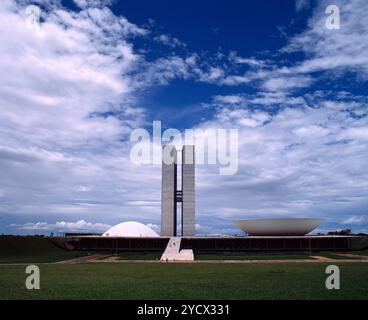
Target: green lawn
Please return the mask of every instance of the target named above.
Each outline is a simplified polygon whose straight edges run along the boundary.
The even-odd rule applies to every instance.
[[[343,254],[346,253],[351,253],[351,252],[319,252],[321,253],[317,253],[314,255],[321,256],[332,259],[340,260],[344,259],[355,260],[359,259],[359,258],[343,256],[344,255],[339,255],[339,253]]]
[[[214,264],[164,264],[128,263],[120,264],[40,265],[41,275],[41,290],[26,291],[24,284],[26,276],[25,271],[25,266],[12,266],[0,265],[0,299],[368,299],[368,264],[364,263],[350,264],[340,263],[341,290],[326,290],[325,285],[325,269],[328,264]]]
[[[120,260],[160,260],[161,256],[162,256],[162,252],[123,252],[118,254]]]
[[[367,250],[353,251],[349,253],[356,254],[366,256],[368,256],[368,250],[366,249]]]
[[[85,252],[80,252],[64,250],[56,246],[46,238],[38,237],[27,237],[5,236],[0,236],[0,264],[9,263],[34,263],[55,262],[83,256],[89,254]]]
[[[267,252],[269,253],[263,252],[212,252],[214,253],[208,252],[210,253],[199,253],[195,254],[195,260],[266,260],[299,259],[311,259],[308,252]]]

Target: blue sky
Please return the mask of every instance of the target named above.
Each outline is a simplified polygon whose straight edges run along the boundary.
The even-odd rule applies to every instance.
[[[188,129],[235,128],[239,130],[239,170],[235,176],[220,176],[215,166],[197,166],[197,233],[202,234],[229,234],[240,233],[231,220],[266,217],[322,217],[326,219],[319,231],[348,228],[368,232],[368,113],[367,108],[368,48],[368,5],[365,0],[334,0],[341,13],[341,27],[337,31],[325,27],[327,1],[286,0],[282,1],[180,1],[36,0],[4,0],[0,5],[0,68],[0,232],[26,234],[74,231],[103,231],[112,225],[129,220],[137,220],[158,229],[160,222],[160,165],[133,165],[130,161],[130,133],[137,128],[152,129],[152,120],[161,120],[164,128]],[[41,8],[41,25],[29,25],[26,7],[32,3]]]

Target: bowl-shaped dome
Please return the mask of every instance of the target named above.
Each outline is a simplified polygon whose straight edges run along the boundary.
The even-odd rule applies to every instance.
[[[103,234],[103,236],[116,237],[159,237],[159,236],[156,232],[146,225],[143,224],[138,222],[130,221],[128,222],[124,222],[116,225],[112,227]]]
[[[269,219],[247,220],[240,220],[232,222],[239,227],[245,232],[249,235],[256,236],[301,236],[305,235],[313,230],[323,223],[323,219],[290,218],[286,218],[282,219]]]

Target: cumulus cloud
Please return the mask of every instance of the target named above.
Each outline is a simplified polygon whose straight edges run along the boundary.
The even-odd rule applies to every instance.
[[[325,10],[327,6],[331,4],[330,1],[323,0],[318,2],[317,6],[314,10],[314,14],[309,22],[307,30],[298,35],[293,37],[290,42],[282,51],[287,52],[303,51],[309,57],[290,70],[291,75],[296,72],[305,73],[320,71],[336,71],[340,70],[344,71],[355,72],[359,77],[362,76],[366,79],[368,75],[368,58],[365,53],[368,49],[368,17],[366,13],[368,9],[368,3],[364,0],[337,0],[332,3],[340,8],[341,18],[341,28],[336,30],[327,29],[325,26],[326,17]]]
[[[0,168],[3,194],[0,210],[2,214],[43,214],[54,215],[73,214],[97,216],[106,211],[112,213],[109,219],[116,221],[125,212],[132,217],[144,216],[151,208],[133,210],[127,199],[143,199],[138,187],[139,182],[151,176],[152,187],[159,183],[159,177],[154,168],[142,168],[139,172],[130,164],[128,138],[131,130],[144,124],[144,110],[134,105],[137,84],[133,79],[137,71],[137,65],[143,58],[134,51],[130,39],[146,35],[145,30],[129,22],[123,17],[115,16],[107,7],[89,7],[77,12],[65,9],[50,1],[43,1],[43,5],[53,5],[52,10],[42,12],[45,20],[39,25],[29,25],[22,14],[25,9],[24,2],[2,1],[0,5],[0,26],[3,31],[0,36],[0,69],[2,85],[0,89]],[[159,191],[150,193],[153,199],[159,198]]]
[[[121,75],[128,72],[138,58],[132,51],[132,46],[118,38],[133,34],[138,31],[118,21],[113,21],[112,13],[105,9],[94,9],[89,12],[72,13],[61,9],[51,12],[41,26],[30,27],[16,12],[7,12],[2,5],[1,16],[1,26],[4,31],[0,40],[2,44],[0,54],[2,58],[0,66],[1,73],[7,76],[2,79],[1,98],[2,113],[0,121],[5,133],[16,132],[18,136],[31,138],[33,143],[37,137],[39,143],[78,144],[87,140],[92,141],[115,137],[122,133],[129,125],[124,126],[112,116],[98,117],[97,114],[107,112],[114,108],[129,112],[129,106],[124,108],[119,104],[129,97],[129,78]],[[107,32],[111,32],[114,28],[114,35],[109,37]]]
[[[365,168],[368,161],[368,149],[364,135],[350,135],[350,140],[346,137],[345,130],[355,126],[368,127],[367,108],[364,117],[357,119],[354,115],[354,111],[368,106],[364,100],[359,103],[353,98],[338,102],[329,101],[325,95],[322,99],[317,91],[314,97],[309,96],[303,104],[295,106],[291,104],[277,111],[252,108],[248,108],[252,97],[242,96],[244,103],[235,104],[225,99],[214,99],[217,115],[216,120],[201,124],[199,128],[239,128],[239,167],[237,175],[224,177],[217,175],[215,170],[209,166],[205,168],[198,168],[199,203],[201,210],[201,224],[205,223],[206,219],[219,219],[225,226],[231,226],[231,220],[239,218],[275,217],[279,216],[286,217],[328,217],[328,221],[339,222],[339,214],[351,210],[363,210],[367,204],[367,177]]]
[[[28,223],[20,224],[13,224],[9,226],[14,227],[20,230],[33,231],[51,231],[62,232],[81,231],[98,232],[102,232],[107,230],[112,226],[108,224],[98,223],[94,223],[88,222],[84,220],[80,220],[75,222],[71,222],[59,221],[53,224],[45,222]]]
[[[185,50],[181,55],[169,53],[150,60],[133,46],[135,38],[168,44],[174,37],[167,35],[154,39],[151,31],[132,23],[125,17],[115,15],[108,7],[110,1],[75,0],[81,10],[73,11],[62,7],[58,1],[40,0],[36,2],[43,8],[42,24],[31,26],[25,22],[24,9],[28,2],[4,0],[0,2],[0,58],[0,129],[0,164],[1,196],[0,213],[25,218],[40,215],[48,218],[33,221],[60,221],[56,223],[42,222],[14,225],[23,228],[88,230],[128,220],[138,220],[149,223],[156,229],[160,211],[160,166],[135,166],[130,162],[128,137],[132,129],[147,125],[147,111],[139,106],[138,98],[148,87],[169,85],[172,80],[179,79],[230,87],[249,85],[259,89],[251,94],[246,90],[233,93],[222,91],[190,111],[197,112],[201,105],[213,113],[213,118],[203,119],[194,128],[237,128],[239,132],[239,171],[235,176],[219,176],[215,166],[197,166],[198,204],[198,229],[201,234],[237,233],[230,220],[237,218],[267,216],[322,216],[339,223],[346,212],[362,212],[368,207],[367,144],[367,98],[346,92],[311,91],[299,96],[298,89],[310,89],[320,78],[315,72],[353,72],[359,81],[365,77],[367,63],[365,1],[338,1],[343,15],[341,30],[330,31],[324,28],[324,2],[317,6],[306,30],[290,39],[282,54],[299,51],[307,58],[285,65],[256,57],[242,57],[234,52],[210,58]],[[344,221],[367,221],[361,216],[355,216]],[[104,221],[101,225],[85,221]]]
[[[306,58],[297,61],[293,63],[288,62],[283,64],[278,61],[267,60],[267,62],[253,57],[239,57],[236,52],[230,52],[228,60],[237,65],[246,65],[250,68],[234,70],[234,66],[230,68],[216,79],[217,84],[221,85],[236,86],[249,84],[258,86],[263,90],[267,90],[272,92],[293,90],[303,88],[308,88],[324,76],[332,76],[338,78],[348,74],[356,74],[355,81],[362,82],[368,79],[368,60],[366,53],[368,49],[368,18],[365,13],[368,9],[368,3],[364,0],[338,0],[333,3],[340,8],[341,18],[341,28],[336,30],[327,29],[325,25],[327,16],[325,11],[330,2],[326,0],[320,0],[313,11],[313,15],[308,21],[308,25],[305,31],[290,37],[286,46],[280,49],[280,53],[287,54],[298,52],[303,54]],[[309,2],[298,0],[295,8],[300,11],[308,7]],[[325,73],[316,75],[319,71]]]

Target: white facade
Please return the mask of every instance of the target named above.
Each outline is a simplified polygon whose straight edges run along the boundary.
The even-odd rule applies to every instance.
[[[161,205],[161,236],[174,236],[178,235],[185,236],[195,236],[195,149],[194,145],[184,145],[182,149],[181,180],[181,190],[178,190],[178,181],[177,160],[178,152],[174,145],[164,145],[162,151],[162,182]],[[181,215],[181,230],[177,233],[177,205],[179,202],[182,206]]]
[[[193,261],[194,259],[194,254],[192,249],[181,249],[181,237],[171,237],[169,240],[168,244],[160,260],[163,261]]]
[[[234,221],[233,223],[240,228],[249,235],[254,236],[301,236],[305,235],[309,233],[323,223],[323,219],[292,218],[285,218],[283,219],[269,219],[247,220],[242,220]]]
[[[195,147],[192,145],[184,145],[182,151],[182,236],[195,236]]]
[[[172,145],[165,145],[163,148],[162,171],[162,183],[161,206],[161,236],[175,236],[177,232],[177,208],[176,203],[177,181],[177,152],[176,148]],[[165,158],[164,153],[170,154],[174,162],[169,164],[164,161]]]
[[[143,224],[138,222],[130,221],[128,222],[124,222],[119,224],[112,227],[103,234],[102,236],[109,237],[159,237],[159,236],[156,232],[146,225]]]

